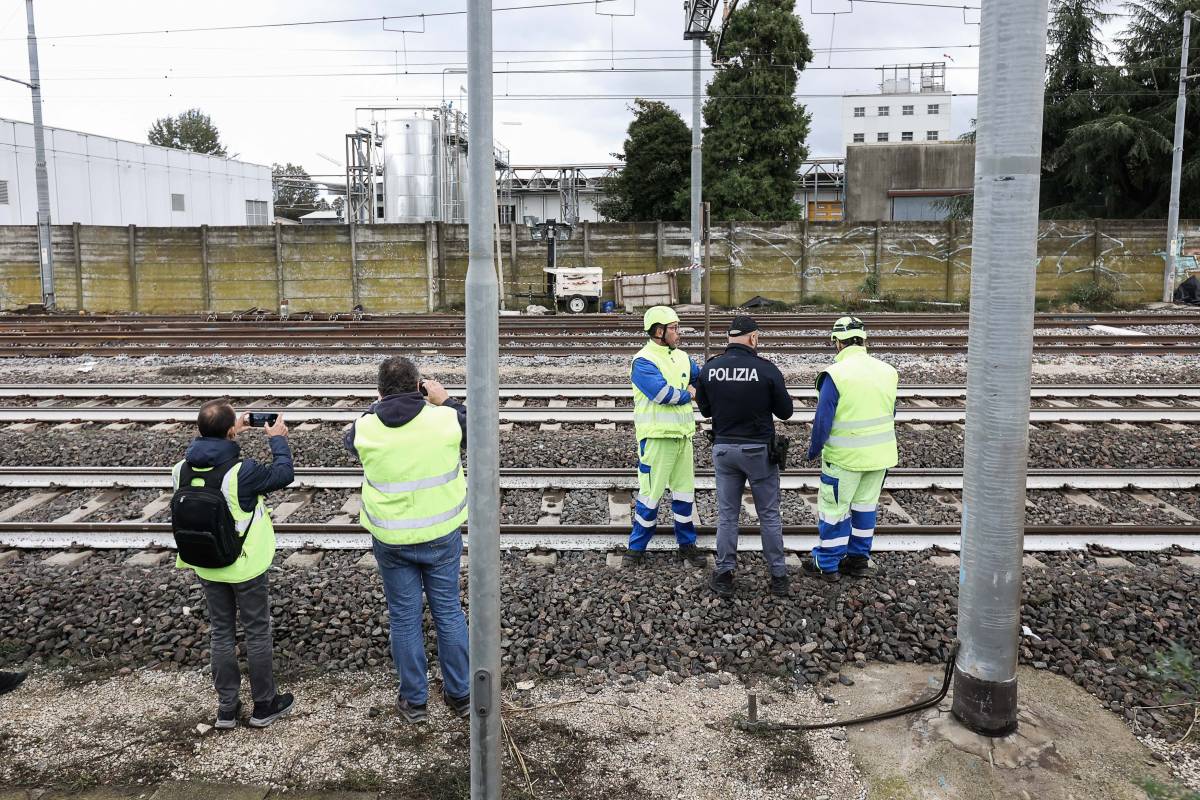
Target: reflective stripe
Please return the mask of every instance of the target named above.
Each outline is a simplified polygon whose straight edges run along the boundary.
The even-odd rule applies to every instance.
[[[676,492],[672,489],[672,495],[673,501],[690,503],[694,503],[694,494],[689,492]]]
[[[661,498],[651,498],[645,495],[637,495],[636,502],[648,508],[655,508],[659,503]]]
[[[674,521],[681,523],[688,523],[692,522],[692,518],[690,514],[688,515],[682,515],[675,512],[674,517]]]
[[[895,434],[893,430],[861,437],[830,436],[827,443],[831,445],[852,449],[863,448],[893,441],[895,440]]]
[[[378,483],[365,476],[366,482],[377,491],[387,494],[398,494],[423,489],[430,488],[449,483],[457,478],[461,468],[461,463],[452,470],[442,475],[426,478],[400,482]]]
[[[893,421],[893,415],[888,415],[871,419],[851,421],[838,421],[833,423],[833,430],[848,430],[861,429],[889,423]]]
[[[850,507],[852,512],[875,512],[877,509],[877,504],[854,504],[852,503]]]
[[[656,527],[656,520],[649,520],[640,516],[635,513],[634,516],[635,521],[643,527],[648,528],[652,528]]]
[[[672,387],[668,384],[664,384],[663,388],[657,393],[653,399],[653,402],[658,403],[663,403],[664,400],[672,394]]]
[[[634,418],[635,424],[679,424],[687,421],[693,418],[693,412],[690,407],[678,406],[684,411],[673,413],[664,411],[662,412],[653,412],[635,413]]]
[[[837,525],[849,519],[849,513],[837,518],[818,511],[819,521],[831,525]]]
[[[397,520],[382,520],[375,517],[364,507],[364,512],[368,519],[374,526],[388,530],[416,529],[430,526],[455,518],[467,505],[467,498],[464,497],[460,504],[451,510],[434,516],[421,519]]]
[[[851,535],[855,537],[864,538],[872,538],[874,529],[864,530],[855,528],[851,528]]]
[[[842,547],[848,545],[850,537],[846,536],[820,541],[819,547],[828,549]]]

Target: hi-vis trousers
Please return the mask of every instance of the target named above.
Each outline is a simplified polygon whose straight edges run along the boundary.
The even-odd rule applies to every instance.
[[[634,509],[632,530],[629,541],[629,550],[644,551],[656,530],[659,503],[666,489],[671,489],[674,530],[677,542],[681,546],[696,543],[696,533],[693,519],[694,497],[694,461],[692,438],[650,438],[639,441],[639,489]]]
[[[887,470],[864,472],[851,471],[823,461],[818,499],[818,532],[820,541],[813,551],[814,561],[823,572],[837,571],[841,561],[846,555],[867,557],[870,553],[876,521],[878,503]]]

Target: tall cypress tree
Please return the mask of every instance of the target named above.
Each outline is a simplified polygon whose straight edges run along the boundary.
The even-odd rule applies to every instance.
[[[811,116],[794,97],[800,71],[813,59],[808,38],[794,10],[794,0],[749,0],[728,18],[719,54],[726,64],[711,81],[704,109],[704,195],[717,219],[794,219],[800,212],[794,199],[797,172],[808,151],[805,145]],[[715,38],[709,45],[715,50]]]

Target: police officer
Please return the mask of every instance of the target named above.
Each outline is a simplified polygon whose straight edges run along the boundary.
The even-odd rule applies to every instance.
[[[867,354],[865,326],[859,318],[848,316],[837,319],[830,336],[838,351],[834,363],[818,374],[816,381],[819,397],[807,458],[821,457],[821,482],[818,499],[818,544],[813,551],[813,558],[803,563],[805,573],[837,582],[843,574],[861,578],[871,573],[870,555],[878,502],[887,470],[898,463],[894,418],[898,377],[895,368]]]
[[[770,574],[770,591],[781,597],[789,592],[779,508],[780,492],[779,467],[769,458],[775,434],[773,416],[785,421],[793,415],[794,407],[780,369],[757,353],[760,333],[755,320],[748,316],[738,316],[731,322],[726,352],[707,362],[700,372],[696,399],[702,416],[711,417],[714,437],[712,455],[716,479],[718,514],[716,569],[710,579],[710,588],[721,597],[732,596],[738,534],[738,521],[744,485],[749,481],[760,523],[763,550]]]
[[[623,562],[632,566],[642,563],[646,548],[656,529],[659,502],[666,489],[671,489],[673,518],[679,558],[701,568],[707,562],[696,546],[696,535],[693,518],[694,500],[694,465],[693,442],[695,423],[692,401],[695,395],[694,383],[699,369],[678,346],[680,340],[679,319],[672,307],[656,306],[645,311],[643,327],[649,339],[633,360],[630,373],[634,405],[634,419],[639,461],[638,473],[639,489],[635,504],[632,530]]]
[[[380,397],[343,437],[346,448],[357,455],[363,466],[361,525],[372,534],[373,548],[389,612],[391,651],[398,678],[397,713],[409,724],[427,723],[428,678],[423,623],[426,600],[437,632],[437,651],[443,678],[442,699],[453,715],[466,719],[470,714],[468,630],[460,599],[461,528],[467,517],[467,487],[459,453],[466,438],[466,408],[434,380],[422,380],[417,366],[407,358],[393,356],[379,366],[377,386]]]

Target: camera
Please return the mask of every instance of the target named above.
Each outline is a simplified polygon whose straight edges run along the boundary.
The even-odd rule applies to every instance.
[[[266,427],[275,425],[279,416],[277,413],[259,412],[250,412],[249,417],[249,425],[252,427]]]

